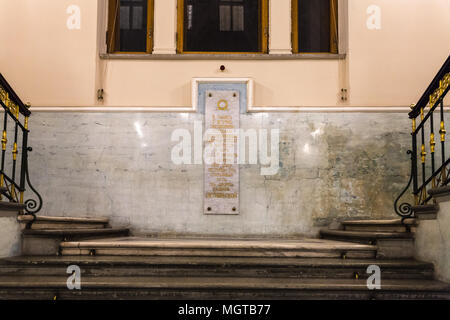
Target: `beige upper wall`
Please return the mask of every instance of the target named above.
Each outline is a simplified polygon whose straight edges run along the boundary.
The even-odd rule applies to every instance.
[[[105,106],[129,106],[182,107],[191,106],[190,86],[192,77],[252,77],[255,81],[255,106],[406,106],[417,100],[450,52],[450,31],[450,0],[348,0],[348,55],[346,60],[290,60],[226,61],[196,60],[192,61],[172,60],[100,60],[98,56],[103,38],[102,6],[93,0],[0,0],[0,36],[4,44],[0,48],[0,70],[24,99],[36,106],[97,106],[96,91],[101,86],[105,91]],[[155,0],[155,53],[173,53],[175,48],[176,12],[175,0]],[[270,53],[285,53],[290,51],[290,0],[270,0]],[[381,30],[367,30],[367,7],[374,4],[381,8]],[[69,30],[66,26],[68,15],[65,10],[71,5],[78,5],[81,10],[81,30]],[[344,85],[349,89],[349,100],[342,105],[339,92]],[[224,74],[219,71],[220,64],[225,64],[228,69]]]

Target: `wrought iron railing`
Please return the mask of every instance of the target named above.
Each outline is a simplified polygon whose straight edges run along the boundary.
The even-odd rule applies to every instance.
[[[399,204],[400,200],[412,184],[414,199],[414,205],[423,205],[428,203],[431,199],[427,192],[430,189],[446,185],[450,182],[450,158],[446,154],[446,132],[444,106],[444,99],[450,88],[450,55],[416,105],[412,105],[409,116],[412,121],[412,149],[407,151],[411,159],[411,173],[409,181],[406,187],[396,199],[394,204],[395,212],[404,219],[415,216],[412,207],[411,203],[405,202]],[[441,143],[436,143],[437,135]],[[417,166],[420,159],[420,168]]]
[[[42,209],[42,198],[30,182],[28,166],[28,153],[32,151],[32,148],[28,146],[28,139],[29,131],[28,124],[31,113],[29,109],[29,105],[25,105],[0,73],[0,103],[3,108],[4,113],[3,118],[3,130],[1,134],[1,145],[0,186],[2,190],[0,199],[7,198],[9,202],[24,204],[25,208],[20,212],[34,215]],[[38,200],[30,199],[24,201],[25,193],[27,185],[33,191]],[[9,150],[11,153],[11,157],[7,157]]]

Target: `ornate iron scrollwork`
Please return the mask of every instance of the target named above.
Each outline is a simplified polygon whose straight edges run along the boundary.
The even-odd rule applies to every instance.
[[[399,205],[398,204],[399,201],[409,188],[412,182],[413,178],[413,172],[414,156],[415,156],[411,150],[408,150],[407,153],[411,155],[411,168],[410,177],[407,185],[396,199],[394,203],[394,209],[397,215],[398,215],[403,218],[401,219],[403,220],[407,218],[413,217],[414,212],[413,214],[412,206],[409,202],[404,202]]]
[[[30,179],[28,167],[28,155],[27,158],[25,172],[26,180],[28,185],[33,192],[34,192],[38,199],[38,201],[37,201],[33,199],[29,199],[24,202],[26,206],[25,211],[29,214],[35,216],[35,214],[39,212],[42,208],[43,204],[43,201],[41,196],[33,186],[30,181]],[[26,151],[31,152],[32,151],[32,147],[28,147]]]

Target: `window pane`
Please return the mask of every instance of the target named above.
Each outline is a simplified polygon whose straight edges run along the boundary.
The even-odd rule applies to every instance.
[[[120,29],[125,30],[131,29],[130,28],[130,7],[126,6],[121,6],[120,9]]]
[[[298,25],[299,47],[299,52],[330,52],[330,0],[298,0]]]
[[[142,6],[138,6],[133,8],[133,19],[132,21],[133,29],[142,29],[143,27],[143,10]]]
[[[188,30],[192,29],[193,19],[193,5],[188,5],[187,9],[188,17]]]
[[[219,26],[220,31],[230,31],[231,29],[231,7],[229,6],[222,6],[224,5],[220,6],[220,28]]]
[[[260,13],[259,0],[185,0],[184,25],[184,36],[183,41],[184,47],[184,51],[215,52],[257,52],[260,50],[259,37],[261,33],[260,28]]]
[[[147,0],[120,0],[120,25],[119,46],[118,50],[124,52],[145,52],[147,48]]]
[[[244,7],[242,6],[233,6],[233,31],[244,31]]]

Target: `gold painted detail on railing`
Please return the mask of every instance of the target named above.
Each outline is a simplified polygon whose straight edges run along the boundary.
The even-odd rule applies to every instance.
[[[13,156],[13,160],[15,161],[17,160],[17,156],[18,150],[17,143],[14,143],[13,151],[12,152]]]
[[[18,119],[20,110],[19,106],[12,101],[9,97],[9,95],[7,91],[1,86],[0,87],[0,99],[14,116]]]
[[[7,137],[7,132],[4,130],[3,132],[1,141],[2,145],[2,150],[4,151],[6,150],[7,140],[8,142]]]
[[[422,190],[422,202],[426,202],[427,198],[427,189],[425,185]]]
[[[17,199],[16,193],[15,190],[15,185],[13,184],[11,184],[11,196],[13,199]]]
[[[425,163],[426,155],[427,154],[425,150],[425,146],[426,145],[422,144],[421,149],[421,159],[422,163]]]
[[[435,137],[434,133],[431,133],[430,136],[430,149],[431,153],[434,153],[435,151],[435,147],[436,143],[435,141]]]
[[[430,93],[429,102],[429,108],[432,108],[436,103],[443,95],[446,89],[449,87],[450,83],[450,73],[446,73],[440,81],[439,89],[438,87],[431,95]]]
[[[441,142],[445,142],[445,135],[446,133],[444,121],[441,121],[440,126],[440,131],[439,131],[441,138]]]

